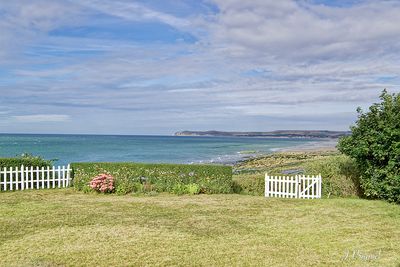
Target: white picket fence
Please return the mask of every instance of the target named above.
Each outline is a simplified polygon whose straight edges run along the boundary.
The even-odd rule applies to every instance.
[[[321,198],[322,179],[321,175],[313,176],[298,175],[294,176],[269,176],[267,173],[265,176],[265,197],[297,198],[310,199]]]
[[[71,168],[69,164],[67,167],[63,166],[51,167],[24,167],[24,166],[12,168],[13,167],[0,169],[0,191],[6,191],[19,190],[32,189],[55,188],[62,188],[70,186],[71,176]]]

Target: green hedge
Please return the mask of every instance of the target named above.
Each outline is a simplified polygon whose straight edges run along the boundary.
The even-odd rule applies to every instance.
[[[76,189],[85,191],[89,190],[88,184],[92,178],[101,173],[106,173],[110,174],[115,178],[116,188],[116,192],[123,194],[133,192],[148,192],[152,191],[161,192],[170,192],[179,194],[186,193],[232,193],[232,168],[227,166],[207,165],[160,164],[130,163],[72,163],[73,175],[73,184]]]
[[[52,166],[51,161],[45,160],[41,158],[37,157],[32,157],[26,158],[22,157],[20,158],[0,158],[0,168],[2,168],[2,170],[5,166],[6,168],[13,167],[21,167],[21,165],[28,166],[39,167],[43,167]]]
[[[5,168],[9,169],[10,167],[15,168],[20,168],[22,164],[23,165],[27,167],[33,166],[34,167],[45,167],[50,166],[52,165],[52,161],[42,159],[42,158],[34,156],[28,155],[26,156],[19,157],[13,158],[0,158],[0,169],[2,170]],[[0,182],[3,182],[5,178],[5,174],[3,172],[0,176]]]
[[[337,155],[306,163],[304,167],[305,173],[311,175],[320,173],[322,177],[322,196],[330,197],[331,196],[341,197],[362,196],[362,191],[359,184],[360,178],[360,173],[354,160],[344,155]]]

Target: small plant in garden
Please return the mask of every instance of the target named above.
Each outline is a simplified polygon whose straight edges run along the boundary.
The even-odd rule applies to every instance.
[[[186,189],[185,185],[181,184],[175,184],[172,189],[172,191],[173,193],[178,195],[182,195],[187,193],[187,187]]]
[[[115,189],[114,182],[114,177],[108,174],[99,174],[99,175],[95,177],[91,180],[89,184],[90,188],[98,192],[107,193],[111,193]]]
[[[193,184],[187,184],[186,186],[186,190],[188,194],[192,195],[199,194],[200,192],[200,186],[196,184],[192,183]]]

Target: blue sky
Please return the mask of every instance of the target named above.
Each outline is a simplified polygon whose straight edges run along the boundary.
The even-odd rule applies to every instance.
[[[90,0],[0,0],[0,132],[39,133],[154,134],[169,134],[181,130],[209,130],[262,131],[282,129],[314,129],[345,130],[356,120],[356,106],[366,108],[375,101],[384,87],[391,92],[400,92],[400,74],[400,1],[355,1],[324,0],[275,1],[261,0],[248,1],[234,0],[174,1]]]

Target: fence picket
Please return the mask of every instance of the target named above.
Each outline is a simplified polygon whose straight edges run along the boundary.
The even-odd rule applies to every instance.
[[[279,178],[277,177],[278,178],[277,183],[278,181],[278,196],[281,197],[282,195],[282,181],[280,176]]]
[[[24,190],[25,186],[24,175],[24,167],[25,166],[21,165],[20,173],[21,177],[21,190]]]
[[[46,188],[50,188],[50,168],[51,167],[47,166],[47,171],[46,169],[47,173],[47,179]]]
[[[66,186],[68,187],[70,184],[70,178],[71,180],[70,174],[71,170],[70,165],[69,163],[67,166],[67,182]]]
[[[10,181],[9,186],[10,184],[10,190],[13,191],[14,189],[14,176],[13,178],[14,174],[13,176],[14,172],[13,167],[10,167]]]
[[[30,185],[31,183],[30,189],[33,189],[34,188],[33,184],[34,186],[34,182],[33,177],[34,177],[33,166],[31,166],[30,171],[31,178],[30,181]]]
[[[52,169],[52,188],[55,188],[55,174],[56,176],[55,166],[53,166]]]
[[[29,189],[29,182],[30,180],[28,179],[29,175],[29,168],[27,167],[25,167],[25,176],[24,174],[25,180],[26,185],[25,183],[25,189]]]
[[[40,173],[39,172],[39,168],[37,165],[36,170],[36,189],[39,189],[39,179]]]
[[[322,192],[321,193],[322,189],[322,179],[321,174],[319,174],[318,181],[318,198],[321,198]]]
[[[3,181],[3,190],[6,191],[7,191],[7,171],[6,167],[4,167],[3,172],[3,178],[4,176]]]
[[[65,174],[65,167],[63,166],[61,171],[61,175],[62,187],[66,187],[65,186],[66,181],[65,180],[66,178],[64,174]]]

